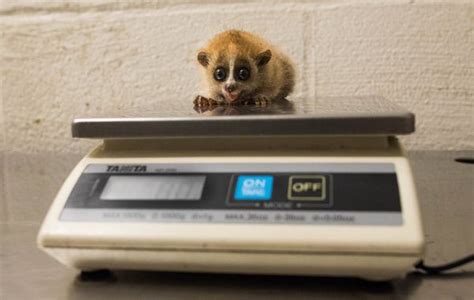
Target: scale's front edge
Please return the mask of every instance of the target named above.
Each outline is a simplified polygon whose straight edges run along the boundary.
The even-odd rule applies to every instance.
[[[241,136],[259,136],[264,135],[268,136],[301,135],[402,135],[414,132],[415,126],[415,117],[411,112],[397,115],[387,115],[348,117],[341,116],[325,117],[269,116],[265,118],[253,116],[226,117],[153,118],[105,118],[75,119],[72,124],[72,137],[79,138],[111,139],[179,137]]]

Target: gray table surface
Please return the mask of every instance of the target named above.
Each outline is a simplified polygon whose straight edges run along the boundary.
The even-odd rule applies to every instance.
[[[0,211],[0,299],[260,299],[264,298],[281,299],[474,299],[474,265],[465,266],[450,274],[442,276],[430,276],[411,274],[404,279],[381,283],[376,283],[350,278],[266,276],[123,271],[117,272],[104,280],[82,281],[77,271],[66,268],[36,248],[35,241],[40,222],[62,181],[80,157],[49,155],[1,154],[5,157],[0,163],[3,173],[0,178],[3,183],[0,193],[2,207]],[[474,165],[454,162],[455,157],[474,157],[474,151],[466,152],[410,152],[409,156],[412,164],[420,200],[426,240],[426,262],[432,264],[442,263],[474,252],[473,231],[474,201]]]

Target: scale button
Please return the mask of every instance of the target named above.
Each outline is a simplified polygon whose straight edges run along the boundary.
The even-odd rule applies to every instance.
[[[237,180],[236,187],[234,195],[234,200],[251,200],[266,201],[270,200],[272,196],[273,186],[273,176],[249,175],[240,175]]]
[[[317,175],[310,175],[302,176],[304,175],[290,176],[288,186],[288,200],[314,201],[322,201],[326,200],[326,180],[325,176]]]

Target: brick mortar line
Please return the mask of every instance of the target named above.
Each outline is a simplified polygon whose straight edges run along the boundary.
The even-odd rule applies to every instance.
[[[8,5],[0,6],[0,16],[30,15],[39,14],[66,13],[110,12],[117,11],[154,9],[154,10],[170,8],[189,8],[188,5],[197,7],[213,5],[217,6],[232,5],[232,6],[259,5],[263,7],[268,7],[271,11],[271,7],[265,6],[266,4],[295,6],[302,6],[306,9],[315,8],[323,8],[330,9],[355,6],[365,6],[369,7],[373,6],[377,7],[394,5],[439,4],[452,5],[473,4],[468,0],[459,0],[455,1],[443,0],[365,0],[338,0],[334,1],[328,0],[301,0],[291,1],[287,0],[267,1],[246,0],[239,2],[225,1],[221,2],[214,0],[206,0],[202,1],[192,0],[182,0],[180,1],[137,2],[132,1],[124,3],[111,2],[101,3],[89,3],[81,4],[80,2],[66,3],[32,3],[28,7],[26,4],[17,6],[13,5]]]
[[[4,76],[3,73],[0,77],[0,117],[1,121],[0,128],[1,132],[0,133],[0,144],[2,145],[0,151],[0,155],[1,165],[2,169],[0,170],[1,174],[2,181],[0,183],[0,194],[0,200],[3,212],[3,217],[8,221],[8,207],[6,199],[6,153],[6,119],[4,113],[4,98],[5,100],[4,91]],[[0,51],[3,52],[4,46],[3,42],[0,42]],[[0,63],[3,61],[0,57]]]
[[[26,15],[37,14],[64,13],[76,13],[99,12],[128,11],[126,10],[142,10],[151,9],[155,10],[171,8],[194,8],[208,6],[223,6],[228,5],[235,6],[256,5],[260,5],[263,7],[265,3],[270,3],[266,1],[261,2],[252,0],[238,3],[232,2],[204,1],[200,2],[191,0],[187,1],[179,1],[175,2],[169,1],[161,1],[157,3],[136,3],[132,2],[126,3],[104,3],[96,4],[92,3],[82,4],[78,3],[62,4],[52,4],[44,3],[44,6],[39,5],[23,6],[13,6],[6,8],[0,8],[0,16]],[[281,5],[309,5],[313,6],[322,4],[328,0],[320,0],[313,3],[308,0],[301,0],[294,3],[286,1],[280,1],[272,2],[272,4]],[[340,0],[340,3],[347,2],[347,0]]]

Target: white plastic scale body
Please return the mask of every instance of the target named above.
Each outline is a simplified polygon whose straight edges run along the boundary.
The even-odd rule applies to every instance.
[[[46,216],[38,237],[39,247],[64,264],[82,270],[117,269],[341,276],[351,276],[380,280],[403,277],[422,256],[423,238],[418,203],[410,166],[395,135],[411,133],[414,129],[414,115],[378,98],[334,98],[314,103],[314,108],[298,110],[293,106],[258,108],[246,111],[242,108],[220,108],[202,115],[156,118],[76,119],[73,125],[73,136],[83,138],[99,138],[105,141],[81,160],[64,183]]]

